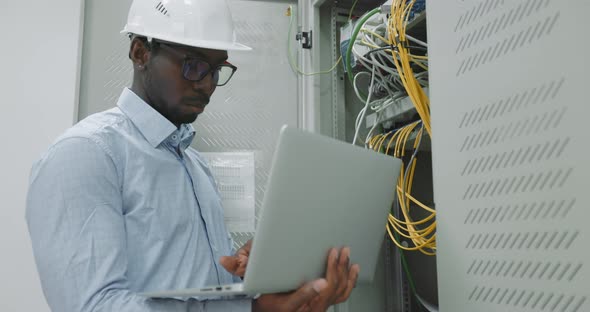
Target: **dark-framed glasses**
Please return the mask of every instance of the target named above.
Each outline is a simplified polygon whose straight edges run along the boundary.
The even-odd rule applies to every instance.
[[[211,74],[212,82],[217,86],[223,86],[227,84],[236,71],[237,67],[228,62],[214,66],[204,60],[195,57],[189,56],[175,49],[171,45],[162,42],[158,42],[159,46],[164,47],[183,58],[182,74],[185,79],[191,81],[195,81],[197,82],[203,80],[207,75]]]

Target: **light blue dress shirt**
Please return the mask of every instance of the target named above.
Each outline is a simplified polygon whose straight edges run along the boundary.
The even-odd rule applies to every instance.
[[[138,296],[139,292],[199,287],[237,282],[219,263],[219,257],[233,254],[231,238],[225,227],[220,197],[210,170],[197,151],[189,146],[196,133],[191,125],[183,125],[178,129],[129,89],[124,89],[116,108],[90,116],[66,131],[48,150],[33,167],[30,179],[26,216],[37,266],[45,296],[51,309],[56,312],[101,311],[251,311],[251,300],[209,301],[165,299],[153,300]]]

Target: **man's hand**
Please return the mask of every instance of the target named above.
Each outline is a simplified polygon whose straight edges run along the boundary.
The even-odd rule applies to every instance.
[[[253,311],[258,312],[274,311],[285,312],[322,312],[327,310],[329,306],[346,301],[350,295],[356,283],[360,269],[359,264],[350,265],[350,249],[346,247],[341,250],[339,255],[337,249],[331,249],[328,256],[326,278],[317,280],[309,283],[290,293],[284,294],[276,294],[264,295],[253,302]]]
[[[348,299],[356,283],[361,267],[357,264],[350,265],[350,248],[346,247],[339,251],[336,249],[331,249],[328,256],[327,269],[326,273],[327,287],[321,291],[319,295],[298,311],[310,311],[314,312],[325,311],[332,305],[344,302]]]
[[[232,274],[243,278],[246,268],[252,244],[252,240],[249,240],[246,244],[239,249],[234,256],[222,256],[220,259],[220,263],[226,270]]]
[[[295,291],[289,293],[273,294],[262,295],[252,303],[252,312],[305,312],[309,311],[310,303],[319,297],[320,293],[328,287],[328,282],[324,279],[318,279],[302,286]]]

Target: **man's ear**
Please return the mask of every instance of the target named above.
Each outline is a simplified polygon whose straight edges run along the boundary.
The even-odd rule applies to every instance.
[[[146,43],[140,38],[136,37],[132,39],[130,47],[129,56],[133,63],[135,68],[139,69],[143,69],[148,62],[150,57],[150,51],[146,45]]]

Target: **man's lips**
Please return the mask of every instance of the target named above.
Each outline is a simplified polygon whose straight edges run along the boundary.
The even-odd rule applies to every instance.
[[[202,110],[206,107],[205,106],[209,103],[209,100],[204,98],[184,98],[183,101],[186,104],[190,106],[198,108]]]

